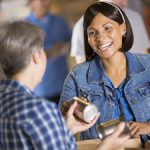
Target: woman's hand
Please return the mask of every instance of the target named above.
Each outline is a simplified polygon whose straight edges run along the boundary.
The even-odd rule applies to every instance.
[[[150,134],[150,123],[148,122],[144,123],[140,122],[135,122],[131,121],[130,123],[129,121],[130,133],[131,137],[136,138],[140,136],[142,134]]]
[[[119,148],[123,147],[125,142],[130,139],[130,135],[128,134],[123,134],[124,129],[125,127],[125,123],[123,122],[121,122],[118,126],[116,130],[112,133],[113,134],[109,136],[104,139],[101,144],[97,150],[115,150]]]
[[[98,113],[94,119],[89,123],[84,122],[78,119],[74,116],[74,112],[77,105],[77,104],[76,100],[70,107],[66,115],[66,121],[68,126],[72,132],[74,134],[84,131],[85,131],[91,127],[95,124],[100,115],[100,113]]]

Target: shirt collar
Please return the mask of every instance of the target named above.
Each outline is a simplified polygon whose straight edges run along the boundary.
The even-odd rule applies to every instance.
[[[104,69],[101,61],[99,57],[100,56],[96,56],[91,62],[89,67],[88,76],[88,80],[89,84],[91,82],[95,83],[98,82],[103,82],[107,80],[107,76]],[[144,71],[145,69],[145,68],[137,56],[129,52],[126,52],[125,55],[127,60],[128,66],[128,76],[132,76],[133,74],[137,74]]]
[[[93,82],[94,83],[99,82],[103,82],[104,81],[106,76],[105,71],[103,67],[102,63],[99,57],[100,56],[96,56],[91,62],[89,67],[88,76],[88,82]]]
[[[138,55],[133,54],[129,52],[127,52],[125,53],[128,65],[128,75],[131,76],[135,74],[138,74],[144,71],[145,71],[145,67],[144,66],[140,60],[137,56]]]
[[[7,90],[11,89],[19,91],[26,92],[30,94],[34,94],[30,89],[18,81],[14,80],[1,80],[0,83],[0,89],[9,89]]]

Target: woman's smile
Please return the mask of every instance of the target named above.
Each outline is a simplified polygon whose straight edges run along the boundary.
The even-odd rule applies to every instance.
[[[99,52],[108,50],[112,45],[112,42],[107,42],[103,44],[99,44],[95,47],[97,47],[97,51]]]
[[[110,58],[119,52],[122,44],[122,37],[124,30],[124,25],[120,25],[116,22],[105,16],[100,13],[98,13],[93,19],[91,23],[88,28],[87,35],[88,33],[88,41],[90,45],[93,49],[94,52],[98,54],[101,58],[102,59]]]

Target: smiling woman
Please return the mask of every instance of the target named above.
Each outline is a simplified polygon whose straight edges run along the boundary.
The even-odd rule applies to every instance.
[[[122,44],[122,37],[123,35],[124,37],[126,28],[124,23],[120,25],[114,21],[110,19],[109,19],[100,13],[93,19],[93,20],[87,29],[88,41],[89,44],[93,50],[93,55],[94,53],[101,56],[101,58],[103,57],[107,58],[108,57],[114,53],[113,48],[115,51],[120,49]],[[113,42],[113,40],[117,40],[119,42]]]
[[[150,82],[150,56],[148,55],[133,54],[127,51],[131,49],[134,39],[132,29],[129,21],[125,13],[118,6],[108,2],[98,2],[88,7],[84,15],[84,20],[83,25],[85,50],[86,58],[86,62],[78,65],[72,69],[65,81],[63,90],[59,106],[61,106],[66,101],[68,101],[75,96],[79,97],[83,97],[87,99],[92,104],[96,105],[101,115],[97,122],[95,126],[94,126],[87,131],[81,133],[81,139],[89,139],[98,138],[98,134],[96,130],[96,125],[106,121],[118,118],[123,115],[124,121],[129,122],[131,130],[131,134],[133,138],[140,136],[143,141],[147,141],[149,138],[148,133],[150,133],[149,125],[148,121],[150,117],[149,111],[150,107],[149,103],[150,99],[149,96]]]
[[[93,52],[93,48],[90,44],[88,34],[89,27],[90,29],[93,24],[94,24],[97,29],[101,27],[101,31],[105,31],[105,34],[101,34],[104,36],[106,35],[106,30],[108,35],[108,33],[112,35],[113,35],[112,32],[118,34],[121,32],[120,35],[117,40],[121,40],[120,42],[114,43],[116,44],[120,43],[122,45],[121,48],[119,44],[119,47],[116,49],[120,49],[120,51],[127,51],[132,47],[133,41],[133,34],[131,26],[129,21],[127,17],[121,9],[115,5],[111,3],[107,3],[110,5],[106,5],[106,9],[110,9],[106,11],[101,5],[99,6],[100,8],[101,9],[99,10],[98,6],[90,10],[93,10],[93,13],[91,13],[91,11],[86,10],[87,15],[84,16],[84,35],[85,49],[86,59],[89,60],[90,60],[98,54],[94,53]],[[102,14],[101,16],[100,18],[100,14]],[[91,28],[94,29],[94,27]],[[126,27],[125,25],[126,23]],[[90,9],[90,6],[89,8]],[[114,32],[115,31],[117,32]],[[105,39],[106,41],[106,38]]]

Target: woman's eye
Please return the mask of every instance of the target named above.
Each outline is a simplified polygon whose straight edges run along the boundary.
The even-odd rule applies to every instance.
[[[105,27],[105,30],[111,30],[113,28],[109,27]]]
[[[97,33],[94,31],[89,31],[88,34],[88,36],[93,36]]]

